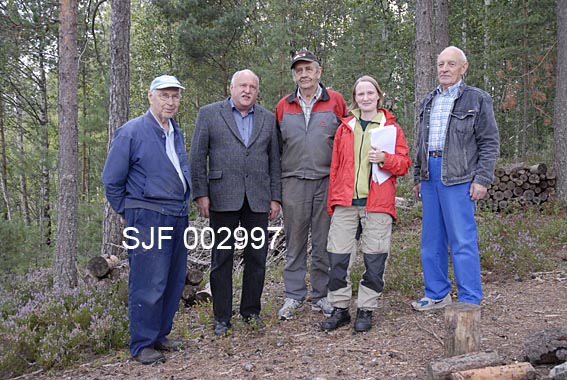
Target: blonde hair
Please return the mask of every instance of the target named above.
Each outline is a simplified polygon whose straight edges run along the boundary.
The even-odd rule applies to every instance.
[[[349,112],[355,109],[360,108],[356,101],[356,88],[360,82],[368,82],[372,84],[376,89],[379,96],[377,107],[378,109],[381,108],[383,101],[383,93],[377,81],[373,77],[365,75],[357,79],[353,86],[352,95],[352,101],[348,109]]]

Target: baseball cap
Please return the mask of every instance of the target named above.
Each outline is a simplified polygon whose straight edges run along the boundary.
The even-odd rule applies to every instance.
[[[173,88],[177,88],[184,89],[186,88],[182,86],[177,78],[173,76],[169,75],[161,75],[163,76],[156,77],[151,83],[150,87],[150,91],[157,90],[155,89]]]
[[[298,52],[293,55],[292,59],[291,68],[293,68],[295,64],[299,61],[315,62],[319,63],[319,61],[317,58],[311,51],[304,50]]]

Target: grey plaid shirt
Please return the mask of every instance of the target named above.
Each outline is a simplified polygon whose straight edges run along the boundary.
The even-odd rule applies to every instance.
[[[439,85],[436,90],[436,95],[433,100],[430,118],[429,151],[443,151],[446,132],[451,111],[455,100],[458,94],[458,89],[461,82],[460,80],[459,82],[451,86],[444,92],[441,91],[441,86]]]
[[[317,91],[314,97],[313,97],[309,103],[307,103],[301,95],[299,88],[297,91],[300,104],[304,114],[305,119],[306,127],[308,126],[311,114],[312,109],[315,103],[320,97],[322,93],[322,87],[318,85],[317,87]]]

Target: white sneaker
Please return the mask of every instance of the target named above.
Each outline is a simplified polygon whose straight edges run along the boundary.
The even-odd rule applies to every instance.
[[[428,297],[424,297],[417,301],[412,302],[412,306],[415,310],[420,311],[424,311],[438,309],[443,308],[448,305],[452,303],[451,296],[449,292],[443,299],[437,300],[432,299]]]
[[[332,313],[334,308],[333,307],[329,302],[327,298],[328,297],[324,297],[317,301],[318,302],[312,304],[312,310],[317,311],[321,311],[326,317],[330,317]]]
[[[278,312],[278,316],[280,320],[287,320],[292,319],[298,308],[299,309],[303,304],[303,302],[301,301],[290,298],[286,298],[283,306]]]

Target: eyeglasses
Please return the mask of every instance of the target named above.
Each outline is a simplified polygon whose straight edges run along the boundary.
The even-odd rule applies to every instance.
[[[179,102],[181,98],[181,95],[179,94],[170,95],[165,93],[158,93],[157,95],[161,101],[162,100],[164,102],[168,102],[171,100],[173,100],[173,102]]]

